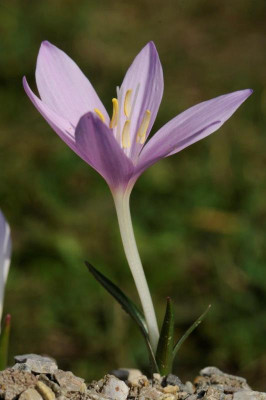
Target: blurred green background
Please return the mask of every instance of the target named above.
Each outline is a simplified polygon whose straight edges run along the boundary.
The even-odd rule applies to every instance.
[[[12,0],[0,2],[0,205],[11,225],[14,249],[5,300],[5,310],[13,316],[10,363],[13,355],[30,352],[48,354],[56,358],[60,366],[88,379],[99,378],[111,369],[125,366],[147,368],[147,354],[139,333],[129,319],[88,273],[83,263],[86,258],[118,284],[138,302],[137,296],[121,245],[114,208],[109,190],[101,177],[73,153],[55,134],[32,105],[23,91],[21,83],[22,76],[26,75],[33,89],[36,58],[41,41],[47,39],[68,53],[88,76],[107,108],[111,113],[111,100],[129,65],[137,53],[150,40],[154,41],[160,55],[165,77],[165,93],[153,132],[181,111],[201,101],[232,91],[251,87],[256,91],[219,132],[149,169],[138,181],[132,195],[132,214],[137,241],[160,321],[163,317],[166,296],[171,296],[175,303],[177,338],[194,321],[210,302],[214,306],[207,319],[184,345],[176,361],[174,371],[183,379],[192,379],[199,369],[208,365],[215,365],[229,372],[245,376],[253,387],[265,390],[266,370],[266,275],[265,271],[266,189],[265,146],[266,84],[266,4],[265,0],[236,0],[232,2],[215,0],[137,0],[133,1]]]

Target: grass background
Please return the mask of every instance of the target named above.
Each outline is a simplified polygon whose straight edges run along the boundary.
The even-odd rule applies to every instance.
[[[213,306],[210,315],[184,345],[175,364],[174,372],[184,379],[192,379],[199,369],[210,364],[230,372],[246,376],[253,387],[265,390],[266,335],[266,284],[265,269],[266,175],[265,160],[266,71],[265,32],[266,2],[262,0],[236,0],[232,2],[213,0],[137,0],[133,1],[11,0],[0,3],[0,205],[11,225],[14,247],[12,262],[5,298],[5,311],[12,313],[13,321],[10,354],[10,364],[13,355],[28,352],[44,353],[55,357],[60,365],[87,379],[99,378],[110,369],[125,366],[147,369],[147,355],[139,333],[125,314],[89,275],[83,263],[86,258],[117,283],[137,301],[137,295],[123,253],[111,196],[102,178],[80,159],[57,137],[28,100],[21,86],[22,75],[26,75],[33,88],[36,58],[41,41],[46,39],[60,47],[76,61],[91,81],[109,111],[115,91],[133,58],[150,39],[154,41],[160,55],[165,77],[165,93],[153,132],[182,110],[199,102],[227,92],[252,87],[255,93],[218,133],[149,169],[139,180],[132,194],[132,212],[137,241],[160,321],[163,317],[166,296],[171,296],[175,303],[177,338],[210,302]]]

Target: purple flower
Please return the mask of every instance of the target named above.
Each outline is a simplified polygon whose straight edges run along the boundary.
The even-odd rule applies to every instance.
[[[34,105],[64,142],[83,159],[103,176],[113,192],[118,189],[131,190],[138,177],[150,166],[161,159],[176,153],[214,132],[222,125],[251,94],[252,90],[243,90],[224,95],[199,104],[178,115],[161,128],[151,139],[147,141],[158,111],[163,92],[163,74],[159,57],[153,42],[149,42],[136,57],[126,74],[121,87],[117,87],[117,98],[112,99],[113,105],[113,114],[111,120],[102,103],[91,84],[75,63],[62,51],[45,40],[41,46],[37,60],[36,81],[41,100],[33,93],[24,77],[23,82],[25,90]]]
[[[11,253],[11,243],[10,230],[9,226],[4,217],[4,216],[0,210],[0,275],[1,273],[0,280],[0,320],[1,322],[3,307],[3,303],[5,286],[9,270]]]
[[[146,45],[136,57],[126,74],[121,86],[117,88],[117,98],[112,98],[113,110],[111,120],[91,84],[79,68],[64,52],[47,42],[42,43],[37,60],[36,81],[40,98],[33,94],[24,76],[23,81],[25,91],[35,106],[63,141],[86,162],[101,174],[111,189],[115,203],[122,240],[128,262],[138,290],[148,328],[152,349],[156,351],[159,335],[155,312],[136,244],[130,216],[129,201],[131,191],[138,177],[150,166],[161,159],[178,152],[215,131],[227,120],[252,92],[251,90],[243,90],[221,96],[199,104],[185,111],[167,123],[146,143],[157,114],[163,93],[163,76],[162,69],[155,45],[151,42]]]

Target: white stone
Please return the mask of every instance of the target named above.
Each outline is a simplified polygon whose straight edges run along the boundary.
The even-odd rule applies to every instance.
[[[108,375],[105,377],[105,381],[102,390],[102,394],[103,394],[109,397],[113,400],[126,400],[127,397],[129,392],[129,388],[125,383],[114,376],[112,375]]]
[[[233,400],[266,400],[266,393],[259,392],[253,391],[249,391],[243,390],[245,391],[239,391],[233,394]]]
[[[128,369],[128,376],[127,381],[130,385],[135,386],[137,386],[139,382],[140,378],[144,378],[145,377],[147,379],[142,373],[140,370],[136,369]]]

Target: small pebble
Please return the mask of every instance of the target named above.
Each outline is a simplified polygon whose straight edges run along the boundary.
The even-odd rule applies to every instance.
[[[40,381],[38,381],[35,387],[40,394],[44,400],[55,400],[55,393],[44,383]]]
[[[87,388],[85,382],[84,384],[84,379],[76,377],[73,373],[69,371],[57,370],[54,374],[54,376],[60,387],[61,388],[69,392],[76,392],[85,393],[85,392]]]
[[[163,391],[165,393],[175,393],[179,390],[179,386],[177,385],[169,385],[165,387],[164,386]]]
[[[34,389],[30,388],[26,390],[19,396],[19,400],[43,400],[43,399],[40,393]]]
[[[113,400],[126,400],[127,397],[129,392],[129,388],[125,383],[114,376],[110,375],[107,375],[104,380],[104,382],[102,390],[102,394],[103,394],[109,397]]]
[[[162,386],[164,387],[168,385],[172,385],[173,386],[177,385],[182,391],[184,386],[183,384],[180,379],[180,378],[175,375],[171,374],[169,374],[163,378],[162,382]]]

